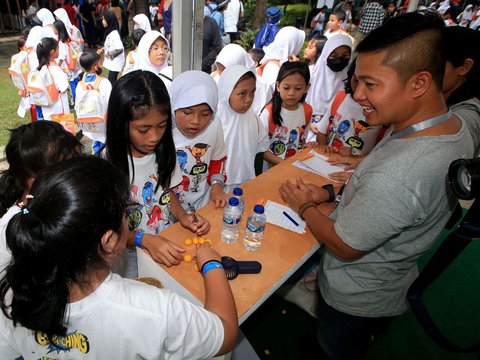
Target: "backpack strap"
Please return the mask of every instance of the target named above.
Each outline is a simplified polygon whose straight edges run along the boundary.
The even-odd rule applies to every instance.
[[[275,59],[270,59],[263,63],[257,68],[257,75],[262,76],[263,74],[264,69],[268,63],[272,62],[276,64],[280,67],[281,66],[280,61],[281,60]]]
[[[311,105],[305,102],[300,103],[302,104],[304,112],[305,118],[305,126],[308,126],[310,123],[313,113],[313,109]]]
[[[268,134],[270,137],[273,133],[275,128],[275,125],[273,119],[273,104],[274,103],[270,102],[269,103],[265,105],[261,112],[262,112],[265,110],[267,110],[269,114],[268,123]]]

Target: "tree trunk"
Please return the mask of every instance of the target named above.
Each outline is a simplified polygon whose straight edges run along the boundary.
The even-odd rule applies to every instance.
[[[253,29],[257,29],[261,27],[265,21],[266,0],[256,0],[256,5],[254,11],[252,25]]]
[[[134,1],[134,4],[135,14],[142,14],[140,13],[147,15],[148,18],[149,16],[149,5],[148,0],[131,0],[129,1]]]

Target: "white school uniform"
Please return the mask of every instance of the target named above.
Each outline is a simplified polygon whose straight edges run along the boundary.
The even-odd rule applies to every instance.
[[[42,110],[43,114],[45,120],[51,120],[51,116],[55,114],[69,114],[70,112],[67,89],[69,88],[69,84],[67,76],[65,72],[58,66],[48,66],[49,70],[54,82],[56,87],[60,94],[58,100],[50,106],[42,106]]]
[[[112,60],[105,56],[104,64],[103,62],[104,67],[111,71],[120,72],[122,71],[125,63],[125,56],[123,44],[121,40],[120,35],[117,30],[114,30],[106,37],[104,45],[106,54],[110,53],[116,50],[122,50],[122,52],[114,58]]]

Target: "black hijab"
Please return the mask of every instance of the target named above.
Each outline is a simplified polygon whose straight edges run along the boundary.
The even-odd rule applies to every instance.
[[[106,38],[112,31],[119,31],[119,26],[118,21],[115,14],[111,11],[106,11],[103,15],[107,23],[107,26],[104,33]]]

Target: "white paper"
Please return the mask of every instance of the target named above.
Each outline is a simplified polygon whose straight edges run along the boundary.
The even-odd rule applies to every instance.
[[[278,203],[268,200],[265,206],[265,211],[267,222],[281,227],[295,232],[301,234],[306,233],[305,228],[306,224],[292,209],[287,206],[282,205]],[[297,227],[283,212],[286,212],[294,221],[298,223]]]
[[[327,162],[328,158],[318,153],[314,150],[311,150],[308,154],[312,156],[307,159],[300,161],[299,160],[294,162],[293,165],[303,169],[325,177],[328,177],[331,173],[340,172],[344,171],[344,167],[340,165],[332,165]]]

